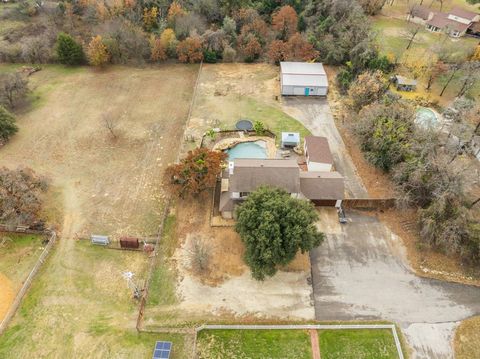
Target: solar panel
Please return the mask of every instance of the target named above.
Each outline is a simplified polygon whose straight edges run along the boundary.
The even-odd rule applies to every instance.
[[[169,359],[170,357],[171,350],[172,346],[172,343],[170,342],[161,341],[157,341],[154,350],[152,359]]]

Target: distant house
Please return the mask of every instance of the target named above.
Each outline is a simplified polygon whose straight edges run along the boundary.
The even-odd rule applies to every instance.
[[[431,19],[426,22],[426,29],[432,32],[444,32],[448,34],[452,37],[458,38],[459,37],[464,36],[467,30],[470,26],[470,23],[467,24],[451,19],[449,14],[439,13],[435,15]]]
[[[315,136],[306,136],[304,140],[304,152],[307,165],[308,171],[315,171],[328,172],[332,170],[333,166],[333,158],[329,146],[327,138],[323,137]]]
[[[327,75],[322,64],[320,63],[292,62],[281,62],[280,65],[281,95],[288,95],[311,96],[326,96],[328,92],[328,82]]]
[[[480,22],[475,22],[467,31],[467,33],[471,35],[476,37],[480,37]]]
[[[250,193],[256,190],[261,186],[270,186],[280,188],[290,193],[292,197],[307,199],[320,206],[335,206],[340,207],[344,196],[344,178],[337,172],[302,172],[295,160],[275,159],[235,159],[229,163],[228,169],[223,172],[221,182],[221,189],[219,205],[219,210],[223,218],[233,218],[235,206],[239,204],[248,197]]]
[[[417,85],[417,81],[400,75],[397,75],[393,77],[393,82],[395,83],[397,91],[413,91],[415,90]]]
[[[424,25],[425,25],[426,21],[430,20],[437,12],[430,9],[424,6],[418,5],[414,5],[411,9],[407,17],[407,20]]]
[[[449,12],[448,17],[450,19],[458,22],[463,23],[468,25],[474,22],[479,22],[480,20],[480,14],[456,7]]]
[[[411,9],[407,17],[408,20],[417,23],[424,25],[427,30],[433,32],[439,32],[447,33],[449,36],[457,38],[465,35],[472,28],[476,28],[476,24],[480,21],[480,14],[476,13],[456,7],[452,9],[449,13],[438,12],[424,6],[415,5]]]

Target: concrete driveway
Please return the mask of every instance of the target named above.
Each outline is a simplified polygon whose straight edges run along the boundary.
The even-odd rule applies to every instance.
[[[401,239],[395,235],[381,222],[375,217],[365,213],[353,211],[347,212],[348,224],[340,226],[335,209],[320,209],[320,230],[327,234],[326,242],[311,252],[312,272],[316,320],[354,320],[365,319],[390,320],[399,324],[409,344],[413,348],[412,358],[453,358],[452,340],[455,329],[461,320],[480,313],[480,288],[418,277],[411,271]],[[346,177],[346,187],[350,197],[366,197],[367,193],[335,125],[326,99],[297,98],[286,98],[284,102],[284,110],[300,121],[315,135],[328,137],[337,170]]]
[[[327,100],[323,98],[284,97],[283,100],[283,107],[284,111],[304,124],[305,127],[310,130],[312,134],[328,138],[331,151],[334,159],[335,169],[345,177],[345,184],[347,192],[347,197],[354,198],[367,198],[367,192],[360,179],[350,157],[340,134],[337,129]]]
[[[347,213],[349,224],[332,227],[332,219],[327,219],[327,215],[321,213],[320,229],[327,233],[327,241],[311,252],[312,270],[316,319],[323,320],[380,319],[393,321],[399,324],[415,352],[414,358],[452,358],[451,338],[458,321],[480,313],[480,288],[418,277],[412,273],[405,257],[405,251],[401,240],[376,218],[361,212],[352,211]]]

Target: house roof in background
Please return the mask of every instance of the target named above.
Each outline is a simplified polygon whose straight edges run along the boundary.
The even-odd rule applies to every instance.
[[[252,192],[262,185],[266,185],[281,188],[290,193],[300,193],[299,168],[295,160],[269,159],[235,159],[234,162],[233,174],[228,177],[230,177],[229,186],[229,190],[233,192]]]
[[[305,146],[307,147],[308,155],[309,160],[314,162],[321,163],[333,164],[333,158],[329,146],[327,138],[323,137],[315,136],[305,136]]]
[[[300,186],[302,194],[307,198],[311,200],[329,200],[327,199],[337,200],[344,199],[345,195],[344,196],[345,189],[343,176],[337,172],[312,172],[300,172]]]
[[[424,6],[418,5],[414,5],[411,10],[411,14],[412,16],[421,18],[424,20],[428,20],[429,16],[431,12],[436,13],[436,12],[431,9]]]
[[[478,14],[474,12],[464,9],[458,7],[454,7],[449,13],[458,17],[460,17],[468,20],[473,21],[476,16],[478,16]]]
[[[438,13],[433,16],[433,18],[428,21],[427,20],[427,25],[429,25],[442,29],[447,28],[461,32],[465,31],[469,26],[469,24],[464,24],[454,20],[452,20],[448,18],[448,14],[440,13]]]

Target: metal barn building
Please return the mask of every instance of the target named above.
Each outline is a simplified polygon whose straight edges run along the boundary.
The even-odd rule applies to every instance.
[[[326,73],[322,64],[320,63],[292,62],[280,62],[281,73],[280,77],[281,81],[281,95],[326,96],[328,91],[328,81]]]

